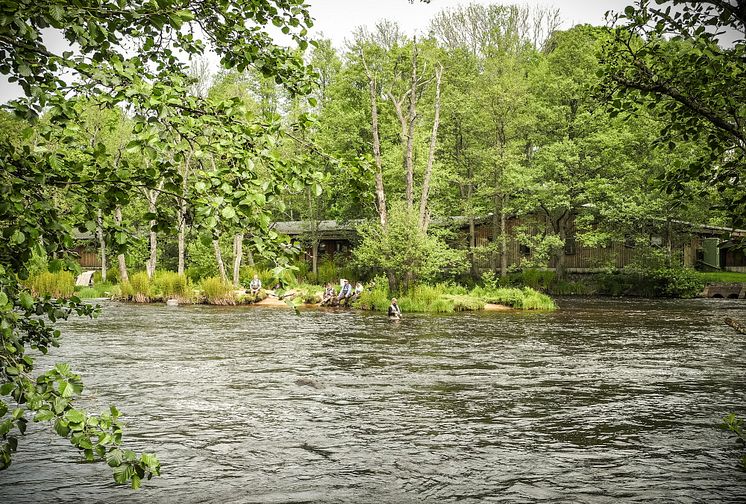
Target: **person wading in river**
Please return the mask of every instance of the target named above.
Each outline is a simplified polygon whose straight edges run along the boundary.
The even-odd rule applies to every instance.
[[[388,309],[388,315],[390,320],[400,320],[402,316],[400,307],[397,303],[397,299],[392,297],[391,304]]]

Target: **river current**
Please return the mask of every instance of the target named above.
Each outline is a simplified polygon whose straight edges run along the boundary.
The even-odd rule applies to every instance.
[[[746,415],[746,338],[723,324],[724,317],[746,320],[746,302],[734,300],[696,300],[678,301],[563,299],[554,313],[481,313],[446,315],[408,315],[399,323],[389,322],[385,316],[354,311],[301,311],[237,307],[134,305],[105,302],[99,319],[73,319],[63,324],[63,346],[36,360],[40,370],[62,360],[82,375],[86,387],[81,405],[100,411],[114,403],[124,412],[126,447],[158,454],[163,475],[145,483],[139,492],[115,485],[106,464],[85,464],[75,448],[51,433],[50,427],[31,423],[10,468],[0,473],[0,503],[114,502],[123,503],[279,502],[746,502],[746,475],[737,462],[746,451],[716,425],[728,411]]]

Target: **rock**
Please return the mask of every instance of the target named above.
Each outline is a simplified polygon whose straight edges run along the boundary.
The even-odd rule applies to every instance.
[[[174,299],[169,299],[166,301],[166,305],[169,306],[178,306],[179,304],[178,300]]]

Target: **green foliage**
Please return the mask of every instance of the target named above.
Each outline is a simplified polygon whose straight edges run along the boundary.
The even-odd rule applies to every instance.
[[[556,272],[549,270],[527,269],[515,274],[511,275],[511,280],[517,281],[518,285],[529,287],[536,290],[546,291],[550,289],[556,281]]]
[[[699,277],[703,283],[714,282],[721,282],[725,283],[730,282],[735,283],[739,282],[746,283],[746,273],[742,273],[722,271],[716,272],[700,272]]]
[[[739,446],[743,449],[746,444],[746,433],[743,426],[743,419],[740,418],[733,413],[731,413],[723,418],[723,422],[720,427],[733,433]],[[740,460],[742,466],[746,471],[746,455],[743,455]]]
[[[634,296],[656,298],[693,298],[702,291],[704,284],[701,274],[687,268],[662,267],[654,269],[646,269],[628,268],[622,271],[618,272],[600,274],[595,277],[598,283],[598,293],[611,296]]]
[[[85,287],[76,292],[76,296],[81,299],[94,299],[99,297],[97,289],[90,287]]]
[[[130,276],[128,282],[121,282],[119,285],[121,299],[125,300],[134,301],[140,303],[145,303],[150,301],[152,297],[151,284],[150,280],[145,272],[139,272]]]
[[[119,276],[120,272],[118,266],[114,266],[107,269],[107,282],[114,284],[119,282]],[[101,270],[97,270],[93,276],[94,285],[99,284],[102,280]]]
[[[453,311],[476,311],[484,309],[485,301],[479,298],[468,295],[459,294],[457,295],[445,295],[444,298],[452,303]]]
[[[29,278],[27,285],[35,296],[50,296],[54,298],[68,298],[74,294],[75,279],[72,273],[67,271],[60,271],[55,273],[46,272],[39,273]]]
[[[548,311],[555,310],[556,306],[553,300],[548,296],[529,287],[520,288],[505,288],[489,289],[477,286],[472,290],[471,295],[491,304],[498,304],[525,310],[539,310]]]
[[[635,114],[643,107],[659,121],[658,142],[674,152],[684,140],[696,139],[702,147],[698,156],[683,163],[670,163],[658,177],[664,181],[667,191],[682,199],[686,198],[688,182],[700,181],[722,194],[722,204],[735,228],[746,223],[746,199],[742,184],[732,182],[742,179],[746,163],[746,151],[742,148],[746,141],[746,89],[742,84],[742,77],[746,71],[746,38],[744,34],[744,16],[741,2],[695,2],[675,0],[672,8],[660,8],[651,2],[637,2],[612,16],[613,38],[603,48],[603,80],[599,94],[607,97],[607,105],[612,114]]]
[[[390,286],[394,291],[401,287],[406,290],[420,282],[431,282],[439,279],[452,278],[464,271],[466,263],[463,251],[452,249],[439,237],[423,232],[414,212],[409,212],[400,206],[393,206],[389,214],[389,220],[385,228],[378,223],[368,223],[357,229],[363,241],[352,251],[357,267],[372,274],[384,273],[396,284]]]
[[[151,291],[154,295],[164,300],[171,299],[176,299],[182,302],[189,302],[193,296],[193,289],[191,284],[187,277],[183,275],[179,275],[175,272],[163,271],[156,271],[153,277]]]
[[[231,305],[236,304],[234,289],[230,284],[225,283],[218,277],[210,277],[202,280],[200,284],[200,288],[207,304],[222,305]]]
[[[354,306],[366,310],[370,310],[383,312],[387,310],[391,299],[389,291],[387,279],[383,276],[377,276],[368,286],[359,297]]]

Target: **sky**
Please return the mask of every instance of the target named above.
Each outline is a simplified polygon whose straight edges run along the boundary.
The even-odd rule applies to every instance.
[[[562,28],[569,28],[577,24],[605,25],[604,15],[607,10],[621,11],[626,6],[632,4],[632,0],[558,0],[543,2],[514,0],[510,1],[488,0],[432,0],[428,5],[417,0],[411,4],[406,0],[306,0],[310,5],[310,11],[315,20],[314,32],[317,37],[321,31],[326,38],[330,38],[335,46],[341,48],[356,27],[364,25],[372,26],[380,19],[396,20],[408,35],[426,32],[431,16],[444,9],[472,3],[486,4],[527,4],[531,6],[554,7],[559,9],[563,21]]]
[[[306,0],[310,5],[310,11],[315,20],[315,24],[311,33],[313,37],[323,36],[331,39],[335,47],[342,48],[346,39],[351,37],[352,32],[356,27],[365,25],[372,27],[378,20],[385,19],[397,21],[405,33],[411,35],[425,33],[431,17],[441,10],[471,3],[492,4],[505,4],[526,3],[516,0],[503,2],[498,0],[433,0],[428,4],[415,0],[412,4],[406,0]],[[589,23],[595,25],[605,25],[604,15],[607,10],[622,11],[626,5],[632,4],[632,0],[555,0],[551,2],[528,2],[529,5],[558,8],[563,22],[561,28],[569,28],[577,24]],[[21,96],[21,89],[14,84],[10,84],[4,76],[0,76],[0,104]],[[61,37],[51,37],[50,47],[54,45],[54,40],[61,41]],[[54,50],[58,48],[49,47]]]

